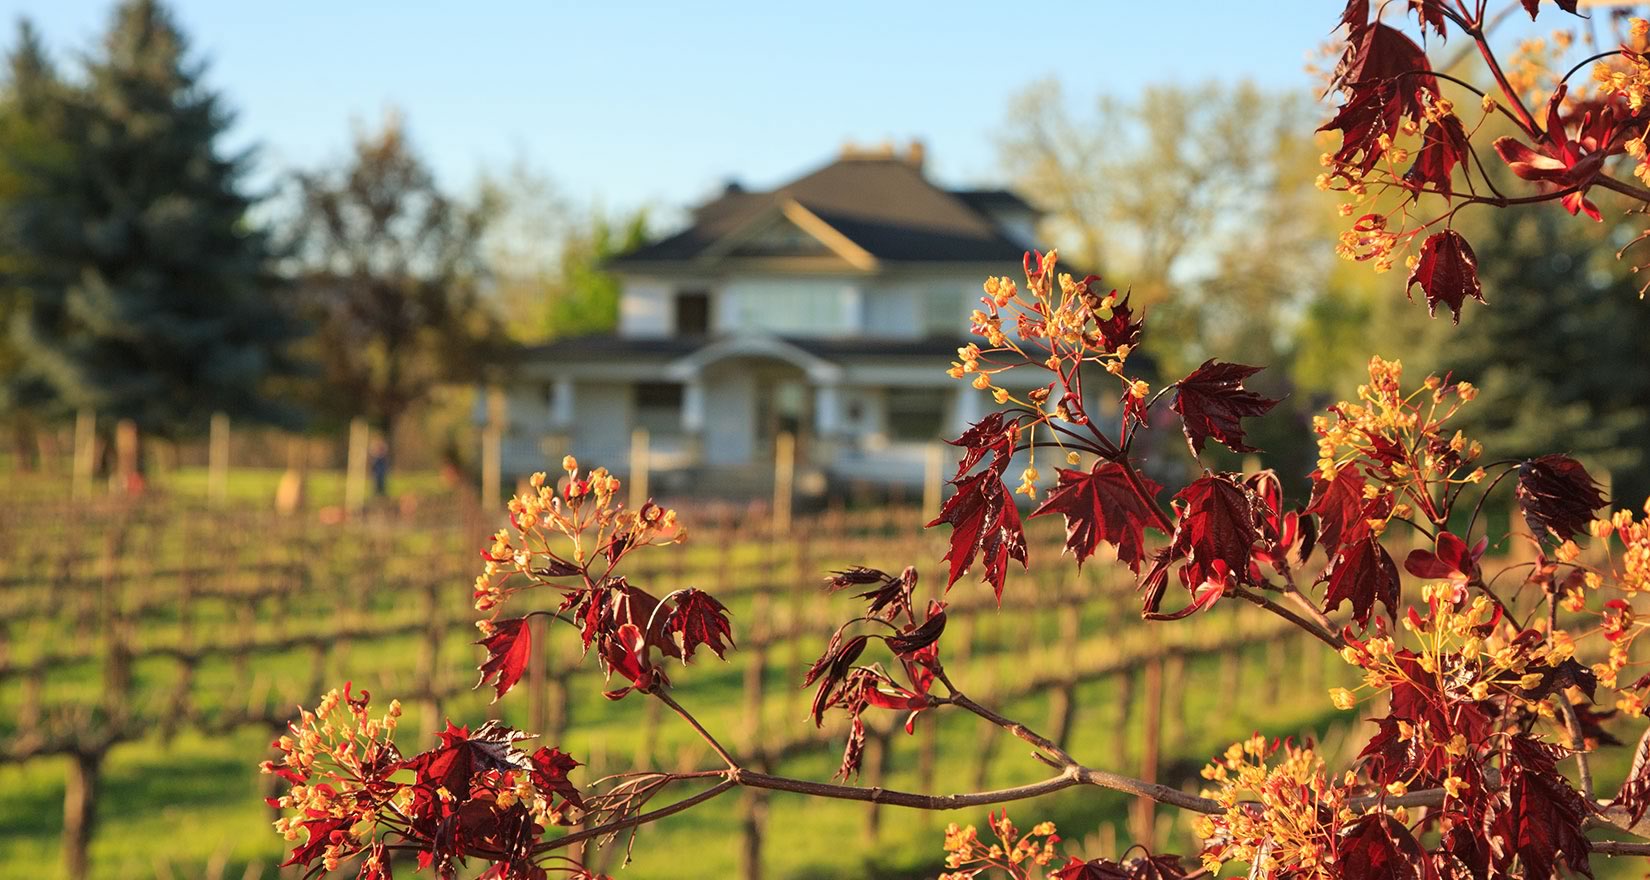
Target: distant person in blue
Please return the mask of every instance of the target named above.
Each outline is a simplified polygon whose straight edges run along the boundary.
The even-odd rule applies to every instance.
[[[389,470],[389,447],[382,437],[373,442],[369,449],[369,467],[374,488],[375,497],[385,497],[387,493],[387,481]]]

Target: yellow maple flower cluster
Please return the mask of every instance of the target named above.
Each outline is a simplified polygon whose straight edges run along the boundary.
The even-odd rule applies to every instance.
[[[508,503],[511,527],[495,533],[490,547],[483,554],[486,560],[482,573],[475,579],[474,600],[477,611],[495,611],[515,589],[587,572],[593,561],[606,555],[608,570],[623,555],[639,547],[683,542],[687,531],[678,521],[677,513],[649,501],[633,511],[618,500],[622,481],[602,467],[581,473],[577,460],[571,454],[562,460],[564,478],[554,485],[543,471],[531,476],[529,489],[512,497]]]
[[[1116,290],[1101,292],[1093,275],[1080,280],[1058,270],[1058,252],[1053,250],[1037,256],[1027,255],[1025,287],[1006,277],[990,277],[984,282],[981,306],[970,314],[971,330],[985,342],[962,345],[947,372],[952,378],[968,380],[974,388],[990,394],[996,405],[1015,404],[1037,414],[1037,422],[1080,422],[1087,416],[1072,409],[1082,403],[1058,393],[1082,363],[1094,363],[1122,382],[1124,393],[1139,401],[1151,393],[1150,383],[1124,376],[1124,368],[1133,346],[1108,338],[1101,325],[1113,321],[1120,304]],[[1055,374],[1055,380],[1017,393],[1005,385],[1006,373],[1025,366]],[[1018,492],[1035,497],[1037,473],[1034,466],[1023,472]],[[1021,428],[1034,437],[1034,424]]]
[[[1404,391],[1402,362],[1375,356],[1368,366],[1370,381],[1358,387],[1356,401],[1342,401],[1328,408],[1330,414],[1314,416],[1312,425],[1318,437],[1318,475],[1329,481],[1344,465],[1355,462],[1372,482],[1364,488],[1370,500],[1383,494],[1393,496],[1391,517],[1406,518],[1417,510],[1435,523],[1443,512],[1434,508],[1436,488],[1463,483],[1478,483],[1486,476],[1483,469],[1472,465],[1483,453],[1482,445],[1459,431],[1449,432],[1447,424],[1463,405],[1477,398],[1477,388],[1468,382],[1448,382],[1436,375],[1429,375],[1419,387]],[[1385,519],[1370,524],[1379,533],[1386,525]]]
[[[313,711],[305,709],[274,745],[282,753],[279,761],[264,761],[260,767],[262,773],[284,776],[293,785],[271,803],[289,814],[274,820],[274,829],[290,842],[304,839],[318,820],[337,819],[341,822],[322,856],[327,871],[336,869],[343,859],[360,850],[373,837],[378,809],[377,796],[365,783],[373,774],[368,769],[401,759],[392,741],[402,709],[398,701],[393,701],[383,716],[372,715],[366,692],[355,698],[347,688],[328,691]]]
[[[1022,835],[1005,811],[989,815],[989,826],[997,840],[993,844],[981,840],[974,825],[961,826],[951,822],[945,830],[946,867],[954,870],[939,874],[939,880],[970,880],[987,871],[999,869],[1015,880],[1032,877],[1029,869],[1045,867],[1057,857],[1056,846],[1060,840],[1053,822],[1041,822]]]
[[[1285,873],[1297,877],[1338,877],[1328,860],[1333,854],[1334,822],[1352,817],[1344,789],[1327,777],[1322,759],[1311,747],[1267,740],[1259,734],[1229,747],[1224,755],[1203,768],[1200,775],[1213,784],[1201,793],[1221,804],[1225,813],[1200,817],[1193,829],[1203,841],[1202,864],[1212,874],[1218,874],[1225,862],[1238,861],[1252,865],[1251,876],[1272,877]]]
[[[1450,691],[1473,701],[1483,701],[1493,696],[1505,696],[1509,702],[1550,720],[1555,711],[1546,697],[1530,698],[1545,683],[1548,671],[1574,656],[1575,642],[1563,631],[1542,639],[1522,638],[1513,622],[1497,618],[1495,602],[1482,594],[1467,601],[1467,587],[1455,582],[1440,582],[1423,585],[1421,593],[1430,610],[1428,615],[1411,614],[1400,618],[1401,627],[1412,635],[1414,648],[1400,653],[1393,637],[1378,637],[1342,648],[1342,659],[1364,670],[1364,682],[1357,690],[1377,693],[1408,685],[1430,688],[1447,683]],[[1355,707],[1359,700],[1357,692],[1337,687],[1330,692],[1332,702],[1343,711]],[[1427,743],[1432,731],[1405,731],[1407,740],[1419,736],[1418,746],[1437,745],[1454,757],[1462,744],[1453,742]]]

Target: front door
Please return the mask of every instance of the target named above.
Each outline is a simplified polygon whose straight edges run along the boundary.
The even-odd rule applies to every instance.
[[[763,460],[771,461],[774,455],[776,438],[783,432],[795,437],[797,461],[799,465],[806,458],[806,440],[811,431],[813,402],[811,389],[800,375],[764,375],[756,382],[756,445]]]

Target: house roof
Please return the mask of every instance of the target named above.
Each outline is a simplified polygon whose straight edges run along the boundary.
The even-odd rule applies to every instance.
[[[674,263],[710,262],[739,257],[738,245],[777,224],[790,222],[860,269],[878,262],[911,263],[989,263],[1018,262],[1025,248],[1006,237],[989,213],[1033,211],[1021,198],[1005,190],[946,190],[926,179],[918,163],[901,156],[852,154],[769,192],[753,192],[731,187],[719,197],[695,209],[690,227],[611,261],[617,270],[644,270]],[[816,249],[796,254],[817,257]]]

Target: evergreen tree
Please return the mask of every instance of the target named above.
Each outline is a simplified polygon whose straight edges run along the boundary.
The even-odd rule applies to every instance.
[[[65,408],[90,408],[112,417],[134,419],[144,430],[173,436],[201,431],[213,412],[266,421],[291,421],[295,411],[260,393],[268,380],[294,367],[285,350],[301,329],[278,305],[269,237],[247,221],[251,202],[241,186],[249,157],[223,155],[217,143],[232,120],[219,98],[202,85],[202,66],[189,59],[186,39],[157,0],[130,0],[118,6],[100,53],[89,61],[84,83],[73,89],[55,89],[46,99],[46,114],[75,154],[37,177],[38,187],[13,202],[9,248],[29,255],[27,298],[13,334],[26,374],[42,381]]]
[[[0,417],[12,435],[15,464],[26,467],[31,462],[34,432],[42,418],[50,418],[53,398],[50,387],[28,369],[16,336],[26,328],[37,288],[60,289],[67,283],[60,266],[54,278],[27,247],[28,236],[41,234],[57,218],[39,213],[48,182],[60,177],[64,169],[73,168],[73,143],[65,137],[62,123],[63,85],[30,21],[19,19],[14,46],[7,55],[4,87],[0,94]]]
[[[1650,326],[1650,304],[1636,296],[1640,280],[1614,251],[1638,230],[1629,222],[1592,223],[1574,218],[1553,207],[1539,210],[1481,212],[1469,218],[1487,307],[1464,310],[1459,328],[1444,318],[1427,319],[1425,309],[1398,296],[1385,304],[1384,337],[1398,344],[1409,370],[1447,372],[1480,386],[1479,398],[1462,412],[1462,428],[1497,456],[1526,457],[1560,450],[1583,457],[1592,469],[1613,474],[1613,494],[1625,500],[1650,495]],[[1606,218],[1620,218],[1623,212],[1607,207]]]

